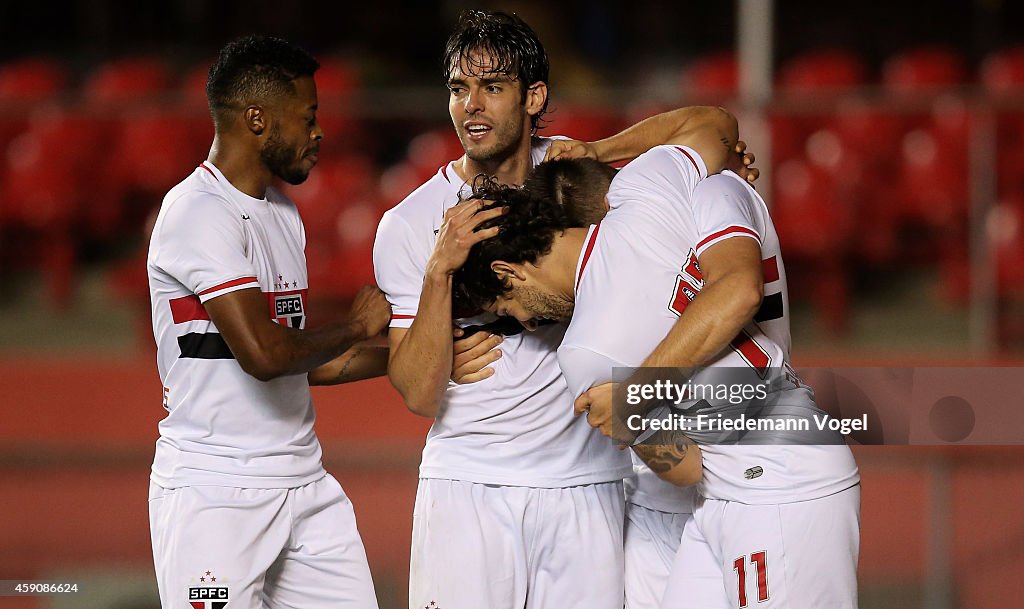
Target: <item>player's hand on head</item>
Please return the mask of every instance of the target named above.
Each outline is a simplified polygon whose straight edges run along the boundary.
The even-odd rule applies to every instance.
[[[461,329],[457,328],[452,332],[455,338],[453,344],[453,362],[451,380],[458,384],[468,384],[488,378],[494,374],[494,368],[489,366],[502,356],[502,352],[497,348],[503,340],[502,335],[481,331],[476,332],[465,338],[461,338],[463,334]]]
[[[749,183],[753,184],[759,177],[759,169],[752,166],[755,161],[755,155],[745,149],[748,147],[744,141],[738,140],[734,149],[735,154],[731,155],[729,164],[727,168],[746,180]]]
[[[392,315],[392,308],[382,291],[375,286],[367,285],[361,288],[355,297],[348,318],[349,322],[361,325],[366,338],[370,338],[382,333],[389,323]]]
[[[499,230],[497,226],[476,230],[482,223],[500,216],[507,211],[502,206],[480,211],[489,201],[474,199],[461,202],[447,210],[444,215],[444,221],[439,231],[434,250],[428,263],[428,270],[449,274],[453,273],[464,264],[473,245],[479,242],[497,235]]]
[[[597,159],[597,151],[591,143],[578,140],[562,140],[558,139],[552,141],[545,156],[544,161],[548,161],[562,159],[573,159],[586,158]]]

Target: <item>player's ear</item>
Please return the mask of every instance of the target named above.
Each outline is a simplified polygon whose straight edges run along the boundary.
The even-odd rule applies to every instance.
[[[497,260],[492,262],[490,266],[498,278],[504,282],[508,281],[509,279],[514,278],[521,280],[525,280],[525,275],[520,265],[510,263],[503,261]]]
[[[542,110],[547,99],[547,85],[543,81],[539,81],[529,86],[526,90],[524,104],[528,115],[533,116],[537,114]]]
[[[254,105],[248,107],[244,110],[243,117],[247,128],[254,134],[258,136],[262,135],[268,127],[267,122],[268,118],[263,107]]]

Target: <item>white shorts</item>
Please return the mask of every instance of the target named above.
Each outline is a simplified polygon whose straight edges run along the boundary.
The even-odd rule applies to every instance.
[[[624,499],[621,481],[564,488],[539,488],[490,485],[443,479],[420,479],[414,511],[410,577],[410,609],[623,609],[623,558],[622,543]]]
[[[681,538],[684,524],[692,517],[689,513],[668,513],[626,502],[624,541],[625,589],[625,609],[655,609],[659,607]]]
[[[770,600],[772,609],[857,609],[856,569],[859,553],[859,533],[860,489],[858,485],[832,495],[814,500],[782,504],[750,505],[727,501],[706,499],[697,502],[692,521],[687,523],[662,605],[663,609],[730,609],[755,608]]]
[[[151,534],[161,605],[166,608],[188,608],[192,603],[213,601],[203,606],[217,609],[226,600],[230,609],[326,609],[330,608],[377,609],[377,602],[363,545],[357,532],[353,507],[336,480],[330,474],[315,482],[293,489],[253,489],[211,486],[198,486],[167,489],[151,483],[149,502]]]

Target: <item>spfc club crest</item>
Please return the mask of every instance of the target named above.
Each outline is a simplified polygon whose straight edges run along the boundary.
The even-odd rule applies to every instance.
[[[189,603],[192,609],[224,609],[227,605],[229,601],[229,588],[226,586],[218,585],[217,578],[212,572],[208,571],[198,579],[201,585],[189,587],[188,592]]]

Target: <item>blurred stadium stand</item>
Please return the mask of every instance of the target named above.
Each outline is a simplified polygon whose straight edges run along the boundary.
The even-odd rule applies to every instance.
[[[769,108],[773,166],[763,168],[774,177],[770,198],[790,265],[798,275],[805,272],[818,279],[810,289],[795,292],[796,300],[811,303],[821,326],[831,334],[848,330],[851,290],[873,272],[896,265],[917,267],[948,278],[938,290],[949,303],[965,306],[970,202],[970,136],[978,110],[997,112],[998,160],[993,170],[1001,199],[1010,201],[1024,193],[1020,168],[1024,146],[1024,112],[1019,103],[1024,87],[1024,48],[1009,48],[981,58],[976,85],[963,57],[947,47],[911,48],[885,58],[875,79],[865,62],[850,50],[828,47],[795,55],[780,65],[776,78],[777,93]],[[143,245],[142,228],[163,193],[203,159],[211,134],[204,96],[206,62],[175,66],[169,59],[147,55],[118,58],[82,71],[77,83],[58,61],[36,57],[0,64],[0,107],[9,110],[0,124],[2,155],[0,198],[0,252],[6,268],[36,268],[47,276],[51,306],[60,311],[73,301],[76,272],[89,252],[100,252],[100,260],[139,260],[131,251]],[[367,250],[379,214],[460,152],[458,143],[441,117],[432,121],[399,119],[414,132],[403,155],[390,154],[366,134],[386,121],[366,110],[374,93],[363,84],[359,64],[339,55],[327,55],[317,78],[326,133],[322,163],[304,187],[289,189],[308,219],[310,264],[324,297],[343,301],[373,275]],[[629,105],[555,100],[544,131],[595,140],[649,113],[686,102],[735,103],[738,67],[732,53],[712,53],[691,61],[679,77],[680,89],[673,99]],[[998,262],[1001,301],[1015,301],[1019,291],[1012,258]],[[116,293],[145,292],[144,277],[115,272]],[[1022,236],[1004,226],[998,236],[998,255],[1009,257]],[[1003,333],[998,337],[1001,348],[1019,347],[1019,335]],[[1010,220],[1017,217],[1003,204],[996,213]]]

